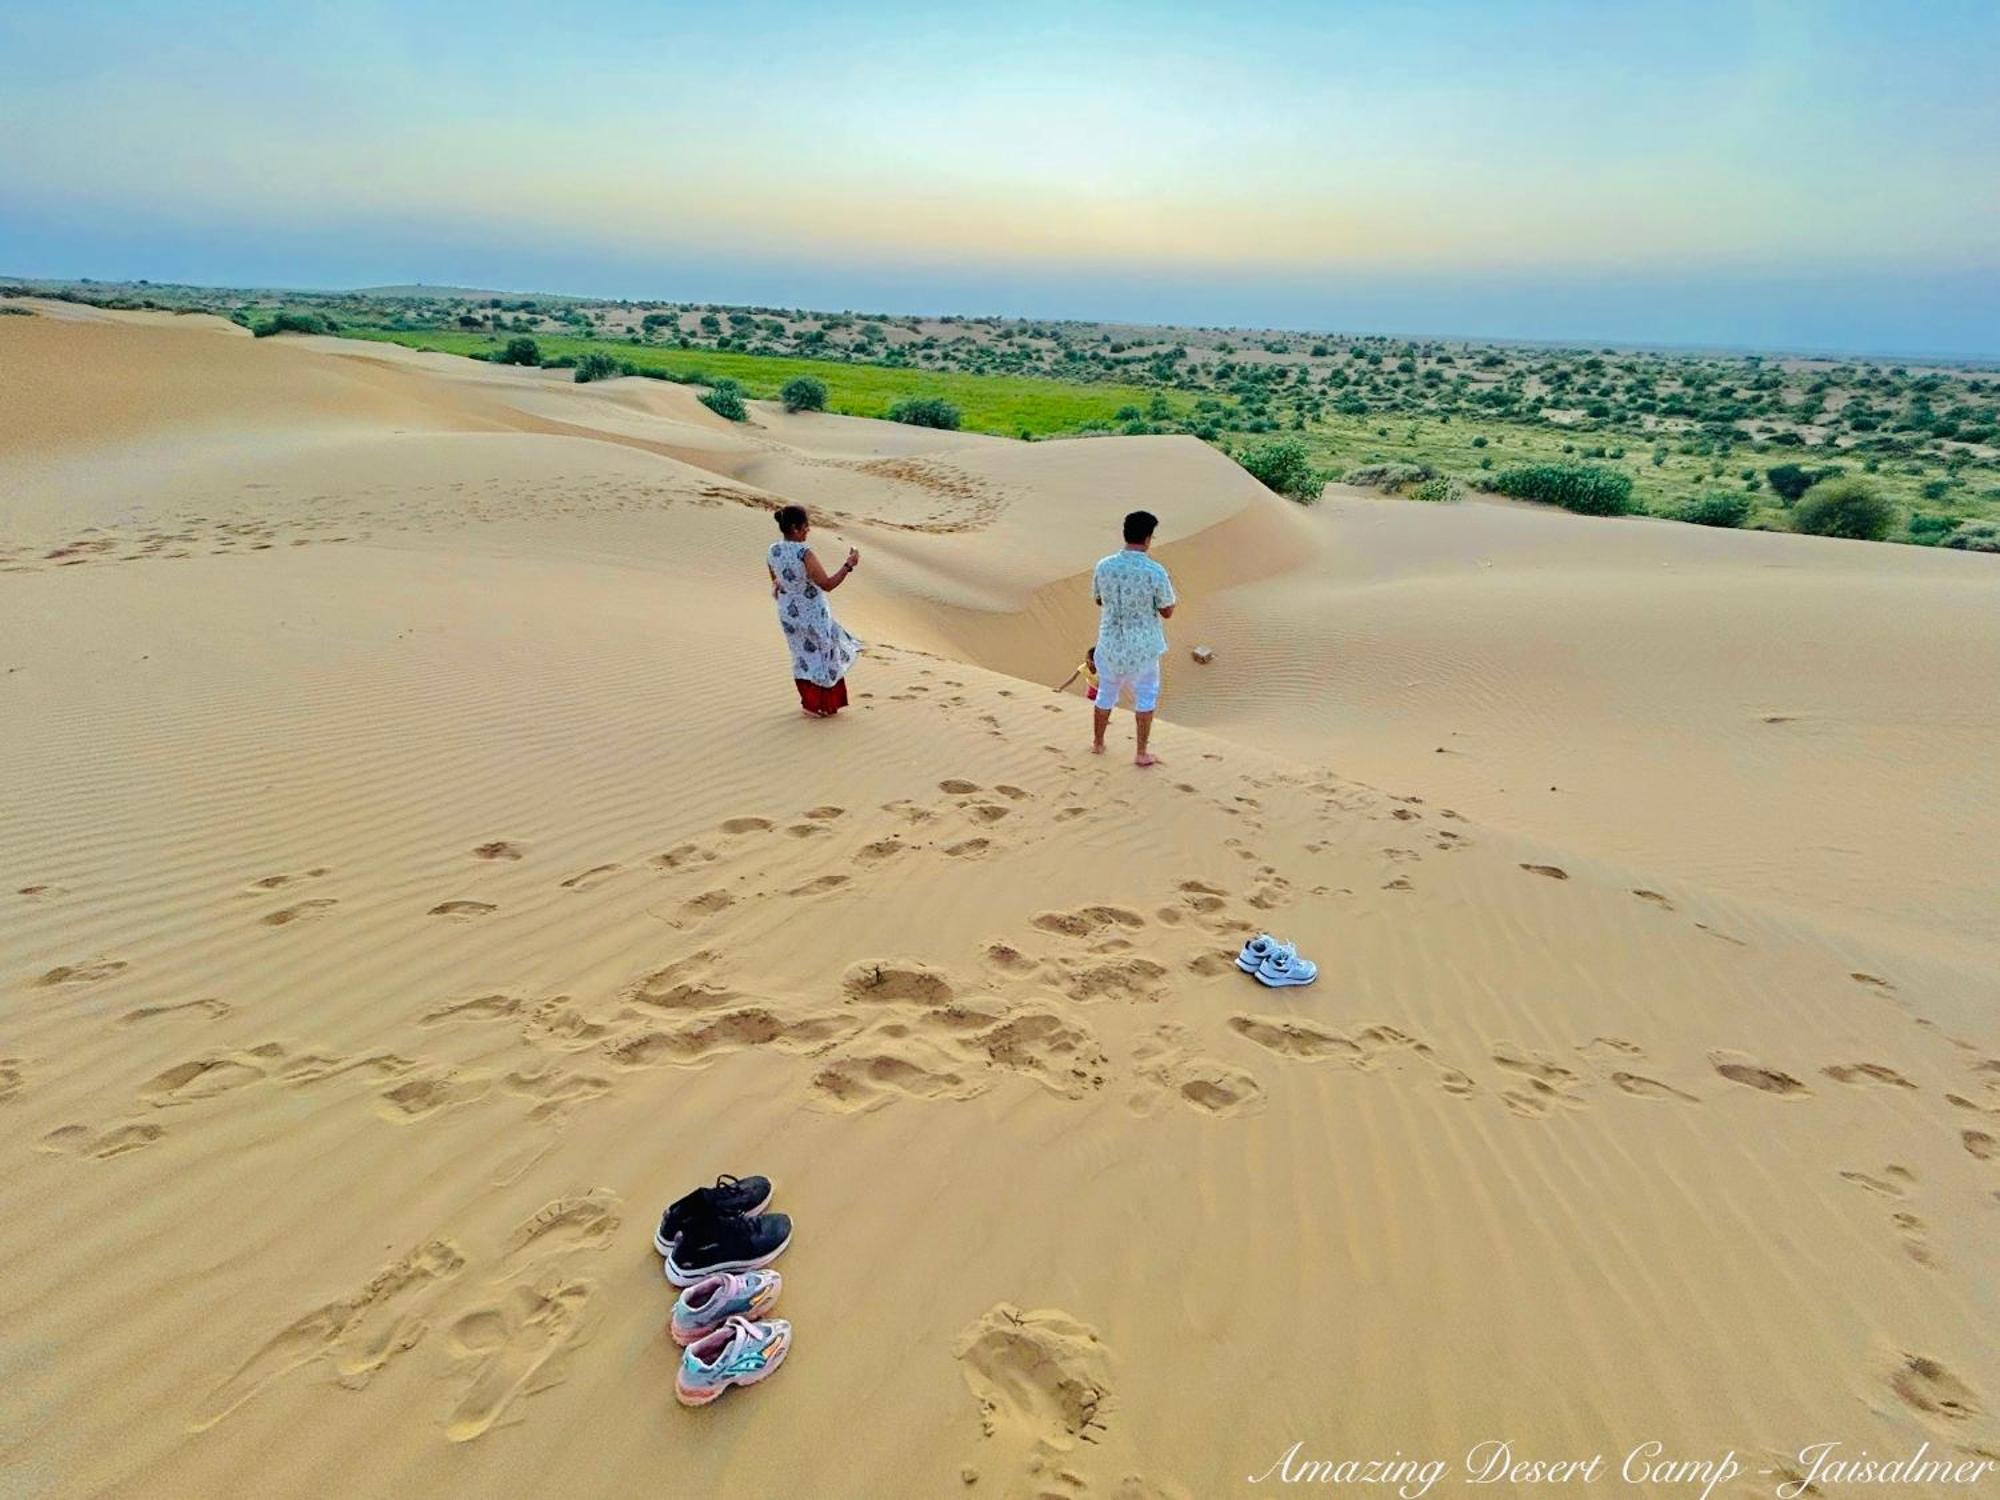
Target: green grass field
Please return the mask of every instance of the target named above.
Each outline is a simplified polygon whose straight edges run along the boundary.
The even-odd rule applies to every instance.
[[[960,407],[964,429],[1009,436],[1047,436],[1078,431],[1096,424],[1109,428],[1122,407],[1145,409],[1155,393],[1150,389],[1120,384],[1076,384],[1023,376],[939,372],[849,362],[674,348],[558,335],[535,335],[542,359],[602,352],[643,370],[653,370],[695,383],[718,378],[734,379],[754,398],[775,400],[785,381],[808,374],[826,382],[829,411],[880,419],[897,400],[913,396],[939,396]],[[507,340],[475,333],[347,328],[343,335],[462,355],[498,353]],[[1176,418],[1186,414],[1191,398],[1174,392],[1167,397]]]

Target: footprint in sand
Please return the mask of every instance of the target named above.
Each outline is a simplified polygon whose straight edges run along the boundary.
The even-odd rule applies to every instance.
[[[1135,931],[1146,926],[1144,916],[1125,908],[1106,905],[1094,905],[1066,912],[1056,911],[1045,912],[1032,919],[1031,925],[1039,930],[1073,938],[1091,938],[1114,928]]]
[[[855,855],[856,863],[870,865],[881,862],[905,851],[907,847],[898,837],[891,835],[862,847]]]
[[[691,843],[684,843],[652,857],[650,862],[654,867],[669,870],[678,870],[715,861],[717,855],[707,848]]]
[[[614,863],[600,865],[589,868],[560,882],[560,889],[587,890],[607,879],[621,869],[620,865]]]
[[[1888,1381],[1891,1389],[1900,1400],[1939,1431],[1948,1433],[1986,1412],[1980,1398],[1968,1385],[1934,1358],[1912,1353],[1904,1353],[1889,1372]]]
[[[1544,1117],[1557,1107],[1582,1108],[1588,1103],[1578,1095],[1583,1081],[1576,1073],[1512,1043],[1494,1043],[1492,1061],[1523,1079],[1523,1087],[1501,1091],[1500,1099],[1509,1110],[1520,1116],[1534,1118]]]
[[[992,841],[983,837],[974,837],[945,847],[943,851],[946,855],[957,858],[976,858],[987,854],[995,847]]]
[[[1701,1102],[1696,1096],[1684,1092],[1658,1080],[1625,1071],[1620,1071],[1610,1074],[1610,1081],[1622,1091],[1635,1097],[1661,1101],[1675,1101],[1693,1104]]]
[[[843,807],[832,805],[821,805],[805,811],[804,817],[819,822],[830,822],[839,818],[844,815],[845,811]]]
[[[1887,993],[1893,992],[1895,987],[1889,980],[1872,974],[1857,971],[1851,973],[1849,977],[1854,981],[1865,986]]]
[[[1064,991],[1077,1003],[1087,1004],[1113,999],[1149,1004],[1164,1001],[1168,992],[1168,968],[1153,960],[1136,956],[1093,960],[1057,960],[1054,965]]]
[[[300,902],[290,907],[271,912],[260,918],[261,924],[271,926],[286,926],[322,916],[338,904],[334,898],[316,898]]]
[[[38,986],[49,987],[62,985],[96,983],[115,977],[131,967],[126,961],[110,960],[98,960],[74,965],[62,965],[45,972],[35,982]]]
[[[917,962],[885,960],[860,963],[850,967],[842,976],[842,988],[850,1000],[870,1003],[903,1002],[928,1007],[944,1006],[953,1000],[956,992],[954,986],[944,973]]]
[[[788,1016],[763,1006],[747,1006],[717,1013],[705,1013],[676,1025],[651,1027],[605,1041],[601,1050],[613,1063],[629,1069],[700,1065],[717,1056],[755,1047],[773,1047],[784,1052],[811,1052],[851,1035],[859,1024],[853,1017],[829,1013]]]
[[[1839,1171],[1840,1178],[1881,1196],[1896,1198],[1905,1197],[1905,1188],[1915,1185],[1917,1178],[1908,1168],[1893,1163],[1883,1168],[1881,1175],[1877,1176],[1854,1170]]]
[[[469,1103],[484,1096],[491,1086],[491,1080],[481,1075],[447,1071],[407,1080],[381,1093],[376,1112],[393,1123],[411,1123],[458,1105]]]
[[[217,1020],[231,1014],[233,1008],[224,1001],[214,998],[204,998],[190,1001],[143,1006],[127,1012],[118,1019],[118,1026],[129,1026],[143,1021],[171,1016],[193,1019]]]
[[[818,1070],[811,1080],[811,1093],[817,1103],[842,1112],[861,1112],[883,1107],[901,1097],[964,1100],[984,1092],[988,1084],[960,1073],[945,1059],[913,1046],[914,1038],[898,1038],[888,1047],[838,1057]]]
[[[1161,1099],[1172,1099],[1210,1117],[1261,1112],[1265,1102],[1263,1090],[1255,1077],[1243,1069],[1216,1059],[1195,1055],[1185,1045],[1185,1030],[1177,1025],[1160,1026],[1153,1038],[1141,1043],[1134,1053],[1137,1075],[1155,1091],[1134,1094],[1127,1103],[1135,1114],[1152,1115]]]
[[[1523,863],[1519,866],[1522,870],[1556,880],[1565,880],[1569,879],[1568,873],[1562,868],[1551,865],[1527,863]]]
[[[1677,910],[1671,900],[1661,893],[1647,889],[1635,888],[1630,892],[1634,896],[1653,904],[1667,911],[1671,912]]]
[[[737,991],[711,981],[718,955],[709,950],[699,950],[644,975],[627,990],[627,996],[638,1003],[664,1010],[684,1010],[709,1008],[726,1004],[737,998]]]
[[[1009,1461],[1027,1473],[1040,1471],[1051,1458],[1072,1451],[1080,1443],[1094,1443],[1106,1429],[1110,1405],[1110,1354],[1095,1329],[1058,1310],[1025,1311],[1009,1303],[996,1304],[962,1333],[952,1349],[979,1409],[983,1434],[1006,1450]],[[1046,1486],[1036,1486],[1037,1493],[1050,1493]]]
[[[496,840],[480,845],[472,851],[474,857],[484,860],[498,860],[517,861],[524,857],[525,851],[522,845],[512,841]]]
[[[84,1125],[69,1125],[49,1132],[41,1138],[37,1149],[54,1154],[79,1154],[107,1160],[157,1143],[166,1133],[164,1127],[150,1123],[117,1125],[101,1132]]]
[[[156,1108],[170,1107],[209,1098],[261,1080],[267,1076],[265,1063],[283,1051],[274,1044],[267,1044],[263,1049],[206,1057],[179,1064],[162,1071],[140,1089],[139,1100]]]
[[[322,1305],[282,1328],[200,1401],[189,1430],[196,1433],[209,1430],[275,1381],[302,1367],[323,1362],[343,1388],[361,1389],[394,1357],[417,1345],[429,1329],[425,1314],[438,1291],[463,1269],[466,1257],[448,1239],[435,1239],[390,1263],[353,1294]]]
[[[803,897],[824,894],[842,887],[850,882],[851,876],[839,873],[832,873],[817,877],[785,892],[788,897]],[[947,849],[948,853],[955,852]]]
[[[938,782],[939,790],[955,796],[964,796],[979,792],[983,789],[980,785],[966,780],[953,778]]]
[[[25,1074],[21,1058],[13,1057],[0,1057],[0,1102],[4,1102],[12,1098],[22,1090],[25,1084]]]
[[[1824,1075],[1842,1083],[1860,1086],[1870,1085],[1914,1091],[1917,1086],[1895,1070],[1884,1065],[1866,1062],[1832,1066],[1822,1069]]]
[[[1985,1132],[1977,1130],[1964,1130],[1961,1134],[1961,1142],[1965,1150],[1975,1158],[1982,1161],[1991,1160],[2000,1155],[2000,1140]]]
[[[498,909],[494,904],[470,900],[451,900],[439,904],[430,909],[427,915],[463,920],[487,915]]]
[[[755,816],[744,816],[728,819],[718,826],[725,835],[738,836],[756,832],[767,832],[775,826],[771,819]]]
[[[516,1016],[525,1003],[521,998],[502,994],[491,994],[483,996],[449,1002],[419,1017],[419,1024],[429,1026],[448,1022],[493,1020]]]
[[[1730,1081],[1765,1092],[1784,1097],[1807,1097],[1811,1092],[1802,1082],[1788,1074],[1764,1066],[1742,1054],[1719,1050],[1709,1053],[1709,1059],[1716,1072]]]

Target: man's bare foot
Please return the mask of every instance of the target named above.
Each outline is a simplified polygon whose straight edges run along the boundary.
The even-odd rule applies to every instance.
[[[1104,754],[1106,747],[1102,742],[1095,742],[1091,747],[1092,754]]]
[[[1134,765],[1145,768],[1165,763],[1161,758],[1150,753],[1141,753],[1135,757]]]

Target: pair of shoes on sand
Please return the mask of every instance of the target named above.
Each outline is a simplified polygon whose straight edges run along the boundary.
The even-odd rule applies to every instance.
[[[1311,985],[1317,978],[1317,964],[1298,955],[1295,945],[1283,942],[1269,934],[1259,934],[1246,942],[1236,960],[1236,966],[1270,988]]]
[[[781,1294],[782,1277],[767,1268],[789,1245],[793,1229],[788,1215],[766,1212],[773,1196],[770,1180],[757,1176],[738,1178],[724,1175],[711,1187],[698,1188],[668,1207],[653,1238],[667,1279],[681,1289],[669,1326],[670,1337],[685,1349],[676,1379],[676,1397],[686,1406],[708,1405],[733,1385],[753,1385],[775,1372],[791,1347],[791,1325],[787,1320],[763,1318]]]

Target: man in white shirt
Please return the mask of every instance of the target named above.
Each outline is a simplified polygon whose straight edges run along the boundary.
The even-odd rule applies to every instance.
[[[1136,765],[1146,767],[1161,763],[1147,748],[1160,685],[1160,659],[1167,648],[1162,621],[1172,616],[1177,601],[1167,570],[1147,555],[1158,523],[1154,515],[1141,509],[1124,517],[1124,549],[1101,560],[1093,572],[1093,596],[1102,611],[1095,658],[1100,679],[1094,710],[1094,753],[1103,753],[1111,712],[1129,689],[1136,722]]]

